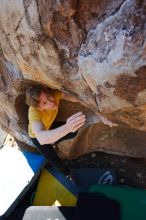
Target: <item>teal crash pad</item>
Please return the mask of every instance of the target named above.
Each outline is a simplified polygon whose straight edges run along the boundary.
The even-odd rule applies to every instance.
[[[121,220],[146,220],[146,190],[142,189],[130,188],[132,187],[116,186],[98,185],[94,185],[90,187],[90,192],[93,193],[98,192],[102,193],[108,197],[116,200],[120,202],[121,210]]]

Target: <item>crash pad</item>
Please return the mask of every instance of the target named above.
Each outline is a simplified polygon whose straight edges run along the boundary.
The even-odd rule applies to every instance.
[[[49,169],[44,169],[41,174],[37,188],[33,203],[33,205],[37,206],[41,205],[42,206],[50,205],[48,206],[75,206],[77,198],[76,186],[73,183],[66,179],[65,175],[64,175],[54,168],[47,168]]]
[[[124,220],[146,220],[146,190],[144,189],[140,189],[122,186],[115,186],[95,185],[90,187],[90,192],[93,193],[98,192],[102,193],[110,198],[114,199],[120,202],[121,210],[121,219]]]
[[[91,185],[96,184],[115,185],[117,184],[117,180],[115,170],[110,168],[79,168],[77,169],[71,169],[71,174],[75,180],[77,190],[78,194],[80,192],[89,192],[89,189]]]

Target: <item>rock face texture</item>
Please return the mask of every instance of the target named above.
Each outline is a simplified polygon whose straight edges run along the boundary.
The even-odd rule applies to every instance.
[[[87,116],[87,121],[85,126],[78,132],[78,136],[73,140],[69,141],[65,141],[60,144],[58,152],[62,157],[69,158],[74,158],[86,153],[96,150],[138,157],[146,157],[146,0],[113,0],[109,1],[101,0],[12,0],[0,0],[0,43],[1,47],[0,54],[0,124],[3,129],[7,131],[19,140],[31,146],[33,145],[27,134],[27,123],[28,125],[27,112],[28,108],[25,103],[25,91],[28,85],[40,84],[69,93],[74,96],[78,97],[81,101],[82,105],[68,102],[62,102],[57,120],[64,120],[73,113],[79,111],[85,112]],[[97,115],[98,113],[117,123],[118,127],[111,128],[101,123]]]

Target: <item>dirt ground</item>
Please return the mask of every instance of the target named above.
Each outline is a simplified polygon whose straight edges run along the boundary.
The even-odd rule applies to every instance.
[[[92,153],[87,155],[82,156],[77,159],[70,161],[65,161],[66,164],[71,168],[82,168],[86,167],[95,168],[95,167],[100,168],[112,168],[116,171],[116,175],[118,180],[118,183],[122,185],[127,185],[132,187],[141,188],[146,188],[146,159],[125,157],[97,152],[96,153]]]

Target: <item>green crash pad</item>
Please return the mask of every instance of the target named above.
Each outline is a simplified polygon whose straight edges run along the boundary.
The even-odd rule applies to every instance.
[[[93,193],[98,192],[102,193],[108,197],[116,200],[120,202],[121,210],[121,220],[146,220],[146,190],[133,188],[121,186],[115,186],[99,185],[95,185],[90,187],[90,192]]]

